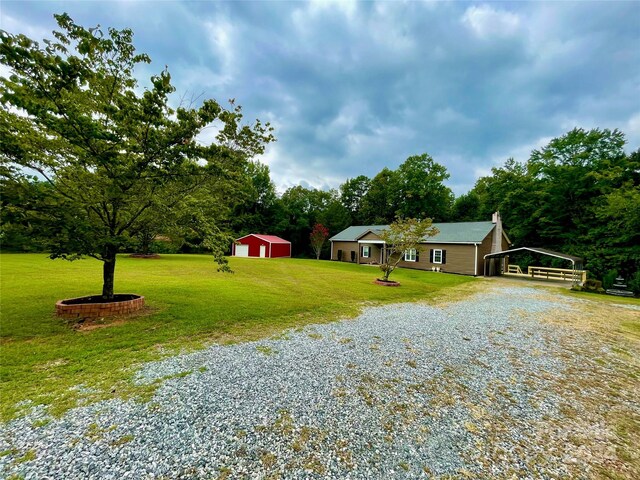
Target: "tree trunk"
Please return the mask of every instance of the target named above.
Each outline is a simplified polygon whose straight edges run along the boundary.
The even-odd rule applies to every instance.
[[[143,234],[142,239],[142,254],[144,255],[148,255],[150,247],[150,236],[146,234]]]
[[[103,257],[103,283],[102,298],[106,301],[113,301],[114,297],[114,279],[117,249],[112,246],[108,246]]]
[[[316,257],[317,260],[321,259],[320,258],[321,251],[318,249],[316,253],[317,256]]]

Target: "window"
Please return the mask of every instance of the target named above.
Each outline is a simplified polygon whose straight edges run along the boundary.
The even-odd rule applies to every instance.
[[[433,252],[433,263],[440,264],[444,263],[443,262],[442,260],[443,260],[442,250],[440,249],[434,249]]]
[[[369,258],[370,256],[370,246],[363,246],[362,249],[362,257],[365,258]]]
[[[406,251],[405,250],[404,260],[407,261],[412,262],[416,262],[417,258],[417,254],[416,249],[410,249]]]

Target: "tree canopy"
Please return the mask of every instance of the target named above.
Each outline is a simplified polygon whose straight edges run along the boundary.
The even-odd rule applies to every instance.
[[[393,222],[384,230],[380,233],[380,239],[385,242],[385,251],[384,260],[380,267],[383,274],[383,280],[388,281],[389,277],[407,252],[415,250],[416,255],[420,253],[423,248],[421,245],[425,238],[439,234],[438,229],[432,225],[432,221],[430,218],[422,219],[416,219],[412,218],[406,219],[398,218]]]
[[[499,210],[511,239],[516,245],[548,248],[584,257],[586,261],[586,267],[594,277],[601,278],[609,271],[615,269],[628,278],[640,271],[640,155],[638,151],[626,155],[624,148],[626,141],[623,133],[617,130],[599,129],[586,130],[578,128],[552,140],[544,147],[534,150],[527,161],[521,163],[509,158],[502,167],[492,168],[492,175],[480,178],[470,193],[478,197],[477,220],[486,219],[492,211]]]
[[[154,218],[175,218],[172,213],[191,208],[187,215],[220,262],[224,263],[221,230],[196,206],[199,192],[214,181],[232,185],[250,157],[263,152],[265,144],[273,140],[271,127],[257,120],[252,126],[242,125],[242,110],[232,102],[228,110],[210,98],[198,106],[181,104],[173,109],[170,97],[175,91],[167,68],[151,78],[149,86],[140,92],[134,72],[136,65],[151,62],[146,54],[136,53],[131,30],[83,28],[65,14],[55,16],[60,28],[43,46],[25,36],[1,31],[0,60],[9,67],[11,75],[1,78],[0,153],[6,178],[17,181],[28,170],[34,171],[52,187],[48,192],[57,207],[44,210],[42,220],[52,257],[74,259],[86,255],[103,261],[103,298],[112,299],[116,256]],[[202,129],[215,122],[221,130],[215,143],[201,146],[195,139]]]

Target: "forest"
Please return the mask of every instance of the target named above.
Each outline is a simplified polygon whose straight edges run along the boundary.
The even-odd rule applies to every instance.
[[[640,269],[640,150],[625,153],[626,138],[622,131],[603,129],[587,130],[576,128],[531,153],[525,161],[507,159],[503,165],[492,169],[491,175],[479,178],[471,191],[456,198],[445,183],[450,178],[447,169],[427,154],[408,157],[395,171],[385,168],[372,178],[361,176],[346,180],[337,190],[323,191],[294,187],[277,197],[266,166],[252,163],[248,171],[249,183],[247,201],[236,206],[230,228],[239,234],[255,231],[269,231],[292,240],[297,255],[308,255],[309,232],[316,222],[326,225],[332,235],[350,225],[365,224],[388,224],[398,217],[432,218],[436,222],[488,221],[493,211],[500,211],[505,228],[514,246],[541,247],[583,257],[592,278],[604,278],[607,287],[618,274],[637,282]],[[535,258],[537,264],[554,264],[545,258]],[[525,265],[534,259],[524,257],[519,259]]]

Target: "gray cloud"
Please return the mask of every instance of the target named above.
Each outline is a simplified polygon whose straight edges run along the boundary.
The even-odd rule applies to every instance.
[[[628,135],[630,149],[638,148],[640,141],[640,36],[637,26],[638,8],[637,2],[469,3],[370,2],[227,2],[103,2],[4,2],[1,17],[3,28],[38,35],[54,28],[52,13],[66,11],[81,24],[133,28],[138,49],[149,53],[155,63],[139,73],[146,76],[168,65],[179,92],[201,93],[222,101],[234,97],[243,105],[247,119],[270,120],[277,128],[278,142],[270,147],[264,157],[280,189],[299,184],[334,188],[347,178],[363,174],[372,176],[385,166],[395,168],[410,155],[427,152],[450,170],[450,185],[458,195],[469,189],[478,177],[510,156],[525,160],[530,150],[574,127],[620,128]]]

